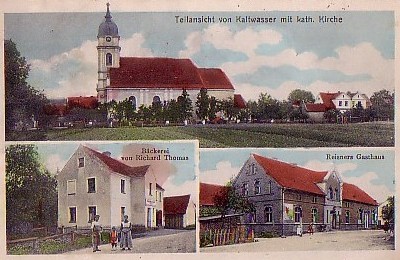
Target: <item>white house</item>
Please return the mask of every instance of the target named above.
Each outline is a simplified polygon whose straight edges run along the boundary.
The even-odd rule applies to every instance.
[[[163,201],[162,199],[164,190],[157,183],[156,173],[152,169],[150,165],[135,167],[131,167],[111,157],[109,153],[101,153],[83,145],[80,145],[57,176],[58,188],[58,227],[65,227],[77,226],[79,228],[88,228],[95,214],[100,215],[100,223],[105,227],[119,226],[124,215],[128,215],[131,222],[135,225],[141,225],[148,228],[163,224]],[[157,213],[159,217],[157,222]]]

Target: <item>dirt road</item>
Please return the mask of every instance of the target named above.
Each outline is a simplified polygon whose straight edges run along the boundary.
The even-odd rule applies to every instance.
[[[175,230],[167,231],[162,231],[157,234],[153,233],[149,238],[149,236],[138,238],[133,239],[133,249],[130,251],[127,250],[123,251],[119,248],[115,251],[111,251],[111,247],[110,244],[103,245],[99,246],[101,251],[93,253],[91,248],[87,248],[70,252],[64,254],[121,254],[144,253],[180,253],[195,252],[196,248],[196,243],[195,245],[196,238],[196,234],[195,230],[187,231],[179,231]]]
[[[316,233],[313,235],[306,234],[301,237],[297,236],[292,236],[284,238],[262,238],[258,239],[258,242],[205,248],[200,249],[201,252],[260,252],[283,251],[325,251],[362,250],[389,250],[394,249],[394,240],[389,241],[389,235],[384,233],[382,230],[364,230],[362,231],[347,231],[325,232]]]

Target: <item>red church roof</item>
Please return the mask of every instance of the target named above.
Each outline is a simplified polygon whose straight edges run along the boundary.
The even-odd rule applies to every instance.
[[[94,150],[85,146],[83,146],[84,150],[90,153],[98,158],[105,164],[113,171],[121,174],[126,176],[130,176],[141,177],[145,175],[147,171],[150,166],[149,165],[134,167],[129,166],[107,155]]]
[[[351,201],[360,202],[365,204],[374,205],[374,206],[378,205],[377,201],[375,200],[371,197],[364,191],[355,185],[347,183],[343,183],[343,192],[342,197],[343,195],[343,200],[347,200]]]
[[[239,108],[241,109],[246,108],[246,103],[243,97],[239,94],[234,94],[234,107]]]
[[[326,195],[316,184],[322,182],[328,171],[319,172],[300,167],[299,166],[260,156],[254,153],[253,156],[258,163],[263,167],[267,174],[273,178],[277,183],[283,187],[298,190],[312,193],[322,195]]]
[[[219,69],[200,69],[189,59],[181,59],[154,57],[149,58],[137,57],[120,57],[120,68],[110,68],[110,88],[140,88],[144,87],[149,88],[192,89],[199,89],[203,88],[214,89],[235,89],[223,71]]]
[[[183,196],[178,196],[164,197],[163,207],[164,209],[164,214],[186,214],[190,199],[190,195],[181,195]]]
[[[226,193],[228,191],[227,187],[220,185],[210,184],[204,183],[200,183],[200,188],[199,195],[200,205],[203,206],[214,206],[215,204],[214,199],[216,195],[220,195]]]

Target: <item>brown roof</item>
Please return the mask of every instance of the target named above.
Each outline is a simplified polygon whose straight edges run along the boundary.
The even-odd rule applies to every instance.
[[[190,89],[199,89],[203,88],[214,89],[235,89],[223,71],[219,69],[200,69],[189,59],[182,59],[155,57],[148,58],[138,57],[120,57],[120,68],[110,68],[110,88],[151,88]]]
[[[215,196],[220,195],[227,193],[228,189],[226,186],[211,184],[204,183],[200,183],[200,188],[199,195],[200,205],[203,206],[214,206],[215,204],[214,200]]]
[[[273,178],[277,183],[283,187],[307,192],[315,194],[326,195],[316,184],[322,182],[328,171],[319,172],[300,167],[299,166],[260,156],[254,153],[253,155],[258,164],[262,166],[267,174]]]
[[[246,108],[246,103],[243,97],[239,94],[234,94],[234,107],[239,108],[241,109]]]
[[[94,96],[85,97],[79,96],[81,97],[68,97],[67,99],[68,109],[79,108],[89,109],[93,109],[97,108],[99,103],[96,96],[95,98]]]
[[[150,166],[149,165],[134,167],[129,166],[105,154],[96,151],[92,149],[85,146],[82,146],[84,150],[90,153],[98,158],[113,171],[121,174],[127,176],[141,177],[145,175],[147,171]]]
[[[362,203],[376,206],[377,205],[378,205],[377,201],[375,200],[364,191],[355,185],[347,183],[343,183],[343,200],[348,200]]]
[[[327,109],[325,105],[323,104],[316,104],[308,103],[306,104],[305,105],[306,111],[309,112],[325,112]]]
[[[187,209],[189,204],[190,196],[191,195],[181,195],[183,196],[178,196],[164,197],[163,207],[164,209],[164,214],[186,214]]]

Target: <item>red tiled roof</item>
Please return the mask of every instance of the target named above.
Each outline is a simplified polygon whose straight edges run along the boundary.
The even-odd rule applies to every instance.
[[[327,110],[325,105],[323,104],[316,104],[308,103],[306,104],[305,105],[306,111],[309,112],[325,112]]]
[[[322,182],[328,171],[319,172],[303,168],[299,166],[260,156],[254,153],[253,156],[258,163],[263,167],[267,174],[273,178],[277,183],[283,187],[307,192],[322,195],[326,194],[318,187],[316,183]]]
[[[239,94],[234,94],[234,107],[239,108],[241,109],[246,108],[246,103],[243,97]]]
[[[85,97],[79,96],[81,97],[68,97],[67,99],[68,109],[79,108],[89,109],[93,109],[97,108],[99,103],[96,96],[95,98],[94,96]]]
[[[377,201],[375,200],[371,197],[364,191],[355,185],[347,183],[343,183],[343,192],[342,197],[343,195],[343,200],[347,200],[364,203],[364,204],[375,205],[373,206],[378,205]]]
[[[164,214],[186,214],[187,209],[189,204],[190,196],[191,195],[181,195],[183,196],[178,196],[164,197],[163,207],[164,209]]]
[[[129,166],[105,154],[96,151],[90,148],[83,146],[85,150],[98,158],[105,164],[113,171],[121,174],[126,176],[130,176],[141,177],[145,175],[147,171],[150,166],[149,165],[134,167]]]
[[[336,98],[340,93],[325,93],[321,92],[320,94],[322,101],[326,108],[326,110],[335,109],[336,107],[332,101],[332,100]]]
[[[208,89],[230,89],[234,90],[234,88],[232,84],[226,75],[221,69],[209,68],[199,68],[198,71],[203,83],[205,88]]]
[[[227,187],[219,185],[203,183],[200,183],[200,188],[199,195],[200,205],[203,206],[214,206],[215,204],[214,199],[216,195],[220,195],[227,192],[228,191]]]
[[[67,114],[68,112],[67,105],[65,104],[46,104],[43,108],[44,112],[46,115],[63,116]]]
[[[203,88],[214,89],[234,89],[231,83],[222,70],[218,69],[200,69],[189,59],[181,59],[154,57],[149,58],[137,57],[120,57],[120,68],[110,68],[110,88],[151,88],[190,89],[199,89]]]

